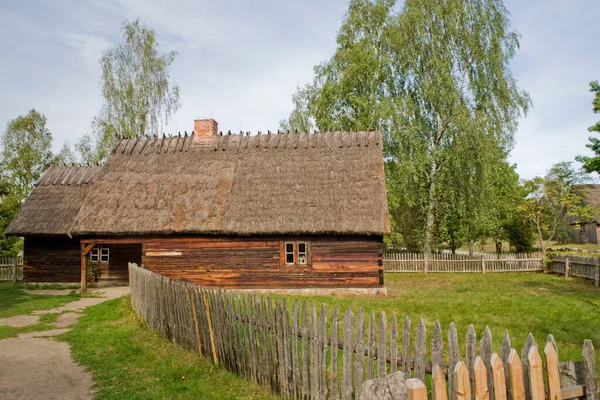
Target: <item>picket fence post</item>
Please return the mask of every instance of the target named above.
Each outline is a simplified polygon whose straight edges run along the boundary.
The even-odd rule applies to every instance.
[[[570,266],[570,262],[569,258],[566,258],[565,261],[565,278],[568,278]]]
[[[17,281],[17,261],[18,257],[15,257],[13,262],[12,271],[12,275],[13,275],[12,279],[15,284]]]

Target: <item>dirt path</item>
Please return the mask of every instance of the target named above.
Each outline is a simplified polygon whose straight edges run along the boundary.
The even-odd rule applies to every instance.
[[[57,340],[51,337],[70,331],[67,327],[75,323],[81,312],[87,307],[109,300],[120,297],[128,293],[128,287],[101,288],[102,297],[94,298],[83,298],[52,310],[45,310],[33,313],[40,314],[64,312],[54,324],[57,329],[46,331],[22,334],[15,338],[0,340],[0,399],[33,399],[93,399],[91,374],[72,360],[69,344]],[[11,316],[12,321],[8,321],[7,325],[20,319]],[[32,323],[38,323],[36,318]]]

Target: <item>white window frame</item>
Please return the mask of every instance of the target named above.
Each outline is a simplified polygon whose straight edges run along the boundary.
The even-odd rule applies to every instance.
[[[297,264],[302,265],[306,265],[308,262],[308,244],[305,242],[297,242]],[[300,245],[304,245],[304,252],[300,252]],[[301,254],[305,255],[304,256],[304,262],[301,262]]]
[[[90,262],[94,262],[95,263],[99,262],[100,258],[100,254],[99,250],[98,245],[97,245],[93,247],[90,252]]]
[[[294,242],[285,242],[284,244],[285,264],[288,265],[293,265],[295,264],[296,256],[296,246]],[[292,256],[292,262],[288,262],[288,255],[291,254]],[[288,245],[292,245],[292,250],[290,253],[288,250]]]
[[[109,245],[107,244],[102,244],[100,248],[100,262],[104,262],[108,263],[110,260],[110,256]]]

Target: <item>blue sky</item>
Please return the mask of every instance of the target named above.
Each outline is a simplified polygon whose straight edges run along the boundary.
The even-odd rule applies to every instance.
[[[312,80],[312,66],[330,57],[335,47],[335,35],[347,7],[347,0],[270,1],[120,0],[54,1],[0,0],[0,46],[2,57],[0,64],[0,130],[12,118],[34,107],[46,115],[58,150],[66,140],[73,144],[83,134],[91,131],[91,121],[101,107],[99,58],[102,52],[118,43],[121,37],[120,28],[122,20],[139,18],[155,29],[163,49],[176,49],[179,54],[172,68],[171,80],[180,86],[182,106],[164,131],[169,132],[192,130],[194,118],[212,116],[218,120],[220,129],[238,131],[276,130],[280,119],[286,117],[291,107],[291,96],[296,87]],[[511,68],[521,87],[530,92],[534,107],[527,117],[521,120],[511,161],[518,164],[518,171],[524,178],[542,174],[555,162],[574,159],[577,154],[586,153],[587,128],[600,119],[600,115],[592,113],[588,81],[600,79],[600,55],[596,25],[600,9],[598,0],[544,1],[506,1],[513,27],[521,33],[521,49],[514,59]]]

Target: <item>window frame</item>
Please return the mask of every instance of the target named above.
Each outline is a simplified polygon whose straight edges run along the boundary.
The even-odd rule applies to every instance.
[[[586,233],[586,228],[585,224],[580,224],[579,233],[583,234]]]
[[[108,243],[104,243],[102,244],[97,244],[91,249],[89,258],[90,262],[95,263],[110,263],[110,248]]]
[[[280,267],[309,267],[312,265],[311,252],[311,242],[307,240],[288,240],[284,241],[281,241],[280,250]],[[291,253],[287,251],[287,245],[292,243],[293,247],[293,263],[289,263],[287,259],[287,255]],[[305,254],[305,262],[300,264],[299,259],[300,254]],[[299,252],[300,243],[305,245],[305,252]]]

